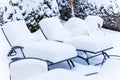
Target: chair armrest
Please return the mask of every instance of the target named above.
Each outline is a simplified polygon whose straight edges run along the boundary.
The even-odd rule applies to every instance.
[[[16,51],[14,50],[19,49],[21,50],[25,47],[19,46],[15,46],[13,47],[12,47],[7,56],[9,57],[10,56],[15,56],[16,55]],[[13,53],[14,53],[14,54],[13,55]]]

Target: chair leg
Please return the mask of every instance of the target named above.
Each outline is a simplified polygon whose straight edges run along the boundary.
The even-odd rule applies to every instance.
[[[67,60],[68,66],[69,64],[70,69],[74,67],[75,67],[75,65],[72,60]]]
[[[102,51],[103,58],[102,62],[95,65],[95,66],[99,65],[103,65],[107,58],[111,58],[110,57],[106,52]]]
[[[22,49],[21,48],[21,52],[24,58],[26,57]]]
[[[48,72],[50,70],[48,65]]]
[[[102,51],[103,57],[102,66],[103,64],[106,60],[107,58],[111,58],[110,57],[106,52]]]
[[[78,55],[77,57],[82,59],[89,65],[90,65],[89,58],[87,52],[88,51],[82,50],[83,53],[84,51],[84,53],[86,57],[87,58],[82,57]],[[78,49],[77,51],[82,51]]]
[[[9,76],[10,80],[12,80],[11,77],[11,75]]]
[[[67,62],[71,70],[72,67],[68,59]]]
[[[89,66],[90,64],[88,56],[87,58],[84,58],[78,55],[77,57],[83,59]]]
[[[73,61],[71,59],[70,61],[73,67],[75,67],[75,65]]]

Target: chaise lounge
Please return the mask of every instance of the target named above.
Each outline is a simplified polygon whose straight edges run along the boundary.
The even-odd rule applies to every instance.
[[[58,17],[53,17],[49,18],[46,18],[41,20],[39,23],[41,31],[44,35],[46,38],[46,39],[50,40],[57,41],[69,44],[75,47],[77,51],[81,51],[85,53],[86,57],[86,60],[88,64],[90,64],[89,61],[89,59],[100,55],[103,55],[104,59],[103,57],[102,65],[107,57],[108,59],[109,57],[109,56],[105,51],[112,49],[113,47],[112,43],[107,39],[96,36],[87,36],[81,35],[77,36],[72,34],[66,29],[65,28],[60,21]],[[92,56],[88,56],[88,52],[90,54],[95,54]],[[78,57],[82,57],[80,56],[78,55]],[[103,45],[104,43],[104,47]]]
[[[70,68],[75,66],[73,62],[72,63],[72,59],[76,57],[77,55],[76,51],[74,47],[67,44],[62,43],[58,42],[50,41],[45,40],[37,41],[33,35],[32,37],[32,35],[29,30],[28,30],[26,25],[24,21],[17,21],[13,22],[10,22],[5,24],[2,28],[2,30],[11,47],[15,46],[19,46],[18,45],[23,47],[21,51],[19,50],[15,50],[16,54],[15,54],[13,59],[15,60],[16,59],[31,57],[33,58],[37,58],[44,61],[48,62],[48,66],[56,64],[62,62],[67,61],[70,67]],[[9,56],[10,56],[14,55],[10,53]]]
[[[10,70],[11,80],[78,80],[82,79],[87,80],[85,76],[83,75],[78,75],[77,73],[64,69],[60,69],[62,68],[55,69],[48,71],[47,67],[47,63],[46,62],[35,59],[31,59],[29,58],[27,59],[23,59],[15,61],[10,63]]]

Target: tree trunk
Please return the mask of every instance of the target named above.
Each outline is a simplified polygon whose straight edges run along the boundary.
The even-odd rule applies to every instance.
[[[74,16],[73,4],[73,0],[69,0],[70,4],[70,7],[71,11],[70,11],[72,16]]]

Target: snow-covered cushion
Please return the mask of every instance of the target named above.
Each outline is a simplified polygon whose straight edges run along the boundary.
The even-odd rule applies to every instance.
[[[42,29],[44,32],[47,38],[48,37],[49,38],[55,35],[59,37],[64,36],[69,36],[72,34],[64,28],[58,17],[52,17],[50,18],[46,18],[41,20],[39,24]]]
[[[112,42],[108,39],[100,37],[94,36],[89,36],[85,35],[87,36],[83,35],[85,36],[81,35],[82,36],[75,36],[60,38],[55,38],[55,37],[52,39],[56,40],[54,39],[62,41],[71,45],[78,49],[86,50],[96,52],[109,48],[113,46]]]
[[[86,26],[86,22],[82,19],[75,17],[70,18],[66,23],[65,21],[64,27],[68,30],[74,35],[88,35],[89,34],[88,30],[89,32],[89,28],[87,24]]]
[[[15,62],[11,63],[10,67],[11,79],[14,80],[26,80],[26,79],[31,77],[34,76],[41,74],[48,71],[47,64],[48,63],[39,60],[33,59],[21,59],[23,60],[19,60]]]
[[[37,32],[32,33],[36,39],[38,41],[42,40],[46,40],[45,36],[43,34],[40,30],[40,29],[36,31]]]
[[[22,46],[24,46],[24,50],[23,50],[27,58],[28,57],[33,57],[40,58],[46,60],[48,60],[52,62],[56,62],[71,58],[77,56],[77,54],[75,48],[67,44],[62,43],[58,42],[51,41],[45,40],[47,41],[43,40],[45,41],[32,42],[26,43],[27,44],[23,43]],[[33,46],[34,45],[36,46]]]
[[[22,21],[15,21],[7,23],[3,26],[4,32],[5,30],[5,33],[8,38],[10,42],[13,46],[18,44],[19,43],[20,45],[21,42],[28,41],[35,41],[35,38],[34,37],[30,32],[26,25],[25,21],[21,20]]]

